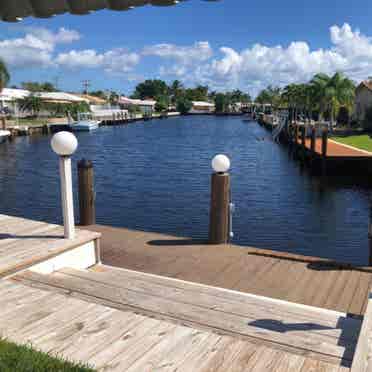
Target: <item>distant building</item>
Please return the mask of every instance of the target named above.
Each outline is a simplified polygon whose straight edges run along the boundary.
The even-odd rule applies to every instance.
[[[59,103],[64,104],[84,102],[88,103],[88,101],[73,94],[62,92],[33,92],[26,90],[20,89],[16,89],[4,88],[0,94],[0,107],[11,115],[26,116],[30,114],[26,112],[20,112],[18,106],[18,101],[27,97],[32,94],[36,96],[41,98],[44,102],[49,103]],[[50,113],[45,112],[40,113],[41,116],[47,115]]]
[[[355,92],[355,99],[354,118],[360,122],[364,120],[366,112],[368,108],[372,107],[372,79],[368,79],[360,83]]]
[[[78,97],[79,97],[88,101],[90,105],[101,106],[107,105],[108,104],[108,100],[104,99],[103,98],[87,94],[73,94],[75,95]]]
[[[152,114],[155,110],[156,101],[151,99],[145,100],[136,99],[132,99],[127,97],[121,96],[119,99],[119,103],[120,107],[124,109],[128,109],[128,110],[134,107],[138,107],[144,115],[145,114]]]
[[[215,104],[213,103],[202,101],[192,101],[192,109],[190,110],[190,114],[207,114],[214,113],[215,111]]]

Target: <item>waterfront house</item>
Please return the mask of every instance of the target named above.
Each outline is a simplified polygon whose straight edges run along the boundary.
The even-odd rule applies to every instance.
[[[372,107],[372,78],[367,79],[369,80],[362,81],[356,89],[355,94],[355,100],[354,117],[358,122],[362,122],[364,120],[366,112],[368,108]]]
[[[32,94],[40,98],[43,102],[48,103],[59,103],[64,104],[88,102],[86,99],[77,96],[73,94],[62,92],[32,92],[28,90],[20,89],[16,89],[4,88],[0,94],[0,101],[1,109],[5,109],[7,113],[14,116],[25,117],[31,114],[30,112],[20,112],[19,107],[18,101],[24,99]],[[48,112],[44,111],[39,113],[42,116],[47,116],[50,114]]]
[[[107,100],[103,98],[87,94],[73,94],[76,96],[83,99],[88,100],[86,101],[90,104],[89,105],[103,106],[108,104],[108,100]]]
[[[155,110],[156,101],[152,99],[143,100],[137,99],[133,99],[123,96],[119,97],[119,102],[120,108],[129,110],[134,108],[138,108],[142,113],[143,114],[152,114]]]
[[[192,109],[190,110],[190,114],[210,114],[215,112],[215,104],[213,103],[208,102],[204,101],[192,101]]]

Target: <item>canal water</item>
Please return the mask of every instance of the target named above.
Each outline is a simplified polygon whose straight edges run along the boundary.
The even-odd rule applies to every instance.
[[[74,187],[77,183],[76,161],[84,157],[94,162],[96,177],[97,209],[97,223],[203,239],[207,237],[210,189],[211,159],[216,153],[225,153],[232,159],[232,194],[236,207],[233,223],[234,243],[295,253],[329,258],[357,264],[368,264],[368,242],[367,237],[370,190],[353,181],[334,180],[323,183],[316,177],[312,177],[290,158],[287,148],[272,142],[270,134],[256,123],[243,122],[241,117],[191,116],[135,123],[127,126],[103,127],[92,133],[78,133],[79,147],[73,158]],[[58,170],[58,159],[49,146],[50,137],[45,136],[17,137],[13,142],[0,145],[0,213],[15,215],[52,222],[61,222]]]

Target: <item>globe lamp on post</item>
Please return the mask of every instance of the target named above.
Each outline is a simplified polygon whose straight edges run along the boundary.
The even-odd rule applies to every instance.
[[[209,244],[225,244],[228,242],[231,235],[229,230],[230,226],[230,176],[228,172],[231,164],[229,159],[226,155],[218,154],[212,160],[212,167],[214,172],[211,179],[211,199],[210,212],[209,235]]]
[[[65,131],[56,133],[52,138],[51,145],[54,152],[60,157],[59,161],[62,205],[64,226],[64,237],[67,239],[73,239],[75,236],[74,208],[73,203],[72,180],[71,161],[71,155],[76,151],[78,144],[76,137],[72,133]]]

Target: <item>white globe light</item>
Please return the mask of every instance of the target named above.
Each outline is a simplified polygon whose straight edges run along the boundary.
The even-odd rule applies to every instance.
[[[75,135],[70,132],[64,131],[63,131],[56,133],[52,138],[51,142],[51,146],[54,152],[61,156],[69,156],[73,154],[77,148],[78,144],[77,137],[76,139]]]
[[[215,172],[219,173],[223,173],[227,172],[230,168],[230,160],[226,155],[220,154],[214,157],[212,161],[212,167]]]

